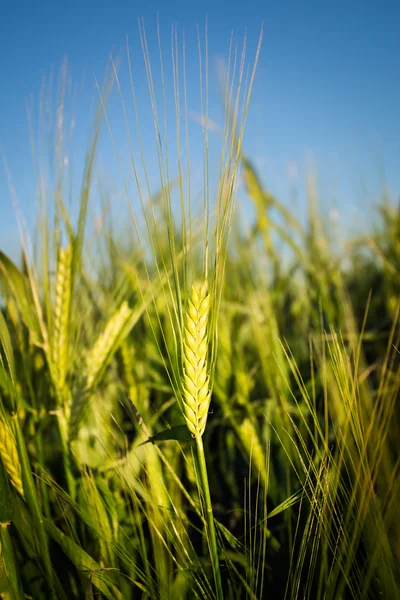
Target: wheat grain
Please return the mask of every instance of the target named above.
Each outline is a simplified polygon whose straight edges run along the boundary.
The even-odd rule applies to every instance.
[[[210,307],[210,296],[207,291],[207,282],[200,286],[193,285],[186,314],[184,330],[183,349],[183,411],[188,428],[194,436],[201,437],[205,429],[210,401],[210,389],[207,365],[208,338],[207,333],[208,318]]]
[[[6,470],[15,489],[23,496],[23,488],[19,458],[15,442],[11,432],[8,427],[0,417],[0,455]]]

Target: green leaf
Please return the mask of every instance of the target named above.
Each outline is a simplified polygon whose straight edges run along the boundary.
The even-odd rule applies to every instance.
[[[10,596],[3,596],[15,600],[24,600],[24,595],[21,582],[21,577],[19,576],[17,563],[8,526],[0,525],[1,557],[3,563],[0,567],[0,572],[3,571],[2,575],[8,580]],[[3,590],[0,587],[0,594]]]
[[[300,502],[304,494],[304,490],[302,489],[297,492],[293,494],[282,502],[271,511],[268,513],[267,518],[271,518],[287,510],[296,504]]]
[[[59,529],[49,520],[44,518],[44,526],[47,533],[62,549],[67,556],[80,572],[87,574],[90,580],[105,596],[111,600],[123,600],[123,597],[115,587],[113,580],[113,576],[117,570],[110,570],[103,568],[88,554],[70,538]],[[112,591],[107,587],[112,585]]]
[[[29,458],[24,436],[18,418],[12,420],[21,468],[21,472],[25,499],[31,514],[38,539],[41,557],[43,560],[44,572],[46,577],[46,581],[50,594],[50,598],[56,600],[56,595],[54,585],[54,574],[52,566],[47,537],[44,529],[41,509],[37,493],[37,489],[33,477]]]
[[[11,402],[6,402],[7,408],[11,411],[15,410],[15,365],[14,356],[11,339],[6,322],[1,311],[0,312],[0,350],[2,349],[3,353],[0,351],[0,385],[8,394],[9,398],[12,398]],[[3,396],[3,401],[6,399]]]
[[[0,274],[4,289],[12,295],[16,302],[22,318],[24,322],[30,331],[35,334],[36,338],[40,340],[41,334],[40,323],[36,312],[34,308],[35,305],[31,287],[28,279],[4,253],[0,251]]]
[[[10,487],[7,474],[2,461],[0,457],[0,528],[8,523],[13,520],[14,514],[14,505],[13,496],[11,493]]]
[[[147,440],[139,446],[149,443],[155,443],[161,441],[175,440],[176,441],[193,441],[192,435],[188,429],[186,425],[177,425],[162,431],[152,436]]]

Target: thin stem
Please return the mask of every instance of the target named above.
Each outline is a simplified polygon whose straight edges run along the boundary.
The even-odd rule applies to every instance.
[[[213,512],[210,493],[207,470],[202,438],[199,434],[196,438],[197,455],[200,477],[201,486],[205,502],[207,517],[208,534],[207,538],[213,571],[216,589],[216,594],[217,600],[223,600],[223,594],[221,577],[217,545],[216,533],[215,529]]]

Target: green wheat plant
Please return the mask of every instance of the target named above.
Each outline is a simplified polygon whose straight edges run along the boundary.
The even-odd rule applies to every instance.
[[[57,104],[49,100],[50,82],[44,82],[37,118],[31,111],[32,140],[38,183],[37,225],[31,242],[21,217],[21,259],[14,262],[0,246],[0,597],[6,599],[229,600],[252,599],[367,600],[400,597],[400,480],[398,434],[400,425],[399,208],[387,195],[378,202],[370,229],[340,240],[326,215],[315,174],[307,174],[307,217],[270,192],[245,143],[244,133],[261,45],[262,34],[248,65],[248,39],[240,48],[227,39],[227,66],[218,83],[222,110],[221,125],[210,120],[213,79],[206,32],[197,31],[199,85],[193,90],[186,54],[187,38],[173,25],[169,49],[158,25],[154,48],[140,20],[138,40],[143,55],[148,97],[136,68],[136,55],[127,47],[127,80],[113,58],[100,87],[89,145],[82,169],[82,186],[76,186],[71,139],[75,114],[69,103],[69,77],[65,65],[60,72]],[[125,212],[122,225],[115,214],[115,197],[98,154],[102,127],[120,170]],[[120,145],[109,102],[119,102],[128,145]],[[150,109],[153,127],[151,136],[145,114]],[[199,114],[192,114],[192,98],[197,97]]]
[[[169,176],[171,161],[162,154],[162,133],[154,93],[154,86],[145,31],[141,26],[140,33],[145,61],[157,143],[156,150],[159,159],[161,198],[154,200],[150,195],[150,211],[146,210],[141,199],[143,216],[145,220],[156,271],[160,277],[169,268],[172,274],[162,288],[170,325],[168,330],[163,326],[155,303],[157,318],[163,343],[168,359],[168,365],[161,353],[177,402],[180,407],[188,429],[196,443],[199,490],[204,503],[207,520],[207,534],[217,598],[223,598],[216,534],[202,437],[205,430],[211,398],[217,350],[217,323],[236,187],[244,125],[260,47],[260,40],[251,77],[243,98],[245,46],[238,67],[230,54],[233,65],[226,82],[225,102],[227,115],[225,129],[222,135],[220,177],[215,188],[216,200],[211,204],[208,177],[208,66],[207,39],[205,39],[205,59],[200,53],[200,86],[201,102],[206,111],[202,137],[204,159],[203,222],[199,224],[203,235],[195,236],[196,222],[193,218],[194,209],[189,187],[185,194],[185,180],[182,164],[183,156],[179,136],[182,109],[179,94],[179,64],[182,60],[184,97],[184,116],[182,128],[188,128],[186,98],[186,73],[185,54],[180,56],[177,38],[177,29],[173,29],[172,66],[177,136],[177,163],[181,229],[177,231],[173,218],[171,191],[172,185]],[[162,202],[166,226],[165,235],[169,241],[167,249],[162,248],[162,231],[155,219],[157,202]],[[137,217],[128,194],[139,247],[143,245],[137,225]],[[202,268],[197,274],[194,256],[199,252],[202,256]],[[138,169],[132,152],[131,160],[136,182]],[[126,116],[125,104],[115,70],[123,111]],[[140,199],[145,195],[138,183],[137,190]],[[133,100],[136,108],[134,83],[131,79]],[[138,125],[137,138],[141,145],[141,133]],[[161,58],[161,71],[164,78],[164,66]],[[142,168],[147,172],[142,153]],[[186,178],[190,179],[190,162]],[[238,109],[243,103],[243,116]],[[132,137],[126,120],[128,135]],[[199,34],[199,49],[202,41]],[[233,87],[236,79],[236,91]],[[159,34],[160,56],[161,43]],[[196,276],[200,283],[194,281]],[[189,146],[186,151],[189,157]],[[147,284],[151,285],[150,277]]]

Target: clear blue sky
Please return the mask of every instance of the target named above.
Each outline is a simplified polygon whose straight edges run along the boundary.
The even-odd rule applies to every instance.
[[[250,57],[254,52],[261,25],[264,21],[264,43],[247,125],[245,148],[261,169],[264,183],[284,201],[290,202],[288,170],[296,165],[302,187],[307,155],[311,154],[320,173],[322,195],[326,202],[336,201],[341,212],[363,212],[363,204],[378,194],[381,172],[395,198],[400,190],[400,6],[399,2],[313,1],[269,1],[157,2],[86,1],[80,2],[13,2],[6,0],[2,5],[0,20],[0,144],[6,156],[20,204],[29,222],[34,212],[35,192],[25,101],[32,94],[37,101],[42,79],[54,69],[57,73],[63,59],[67,57],[73,78],[79,81],[85,72],[86,81],[79,105],[79,125],[76,138],[82,150],[87,137],[90,107],[94,92],[93,74],[101,81],[110,52],[123,53],[127,34],[133,47],[134,64],[142,65],[138,34],[137,17],[144,16],[149,45],[155,48],[157,12],[164,41],[164,56],[169,58],[171,23],[177,23],[180,31],[185,30],[187,41],[188,88],[198,84],[198,60],[196,24],[203,28],[207,15],[211,81],[216,78],[215,61],[220,56],[226,56],[231,32],[239,42],[247,30]],[[17,234],[6,177],[2,165],[0,171],[0,248],[15,253]],[[110,104],[112,120],[118,134],[121,114],[116,101]],[[135,74],[139,91],[145,84],[143,66],[138,66]],[[213,100],[210,104],[210,117],[219,120],[221,111]],[[110,166],[111,180],[119,183],[116,170]],[[189,100],[189,110],[197,110],[194,97]],[[107,162],[107,152],[104,148],[99,159]],[[109,139],[105,135],[102,144],[110,149]],[[157,53],[153,66],[157,77]]]

